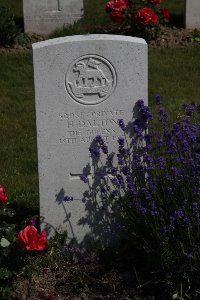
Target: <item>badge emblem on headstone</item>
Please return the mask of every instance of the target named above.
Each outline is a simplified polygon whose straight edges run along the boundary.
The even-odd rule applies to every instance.
[[[108,60],[100,56],[96,55],[86,55],[76,59],[70,66],[67,72],[66,77],[66,88],[71,97],[76,101],[82,104],[87,105],[92,105],[97,104],[102,102],[110,96],[114,90],[116,85],[116,73],[114,68]]]

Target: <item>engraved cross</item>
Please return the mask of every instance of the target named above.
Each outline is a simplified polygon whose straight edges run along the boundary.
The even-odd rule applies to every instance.
[[[47,12],[54,12],[61,11],[60,4],[60,0],[56,0],[52,1],[52,0],[46,3]]]
[[[99,176],[101,175],[97,173],[95,173],[95,168],[92,161],[92,158],[90,157],[89,165],[90,167],[90,173],[88,174],[74,174],[70,172],[70,176],[72,178],[70,178],[71,180],[78,179],[80,180],[80,176],[83,175],[83,176],[87,176],[87,177],[89,181],[89,186],[90,184],[91,188],[94,182],[94,177]]]
[[[61,11],[60,6],[60,0],[57,0],[57,4],[58,6],[57,7],[58,11]]]
[[[90,167],[90,173],[88,174],[76,174],[70,173],[70,178],[71,180],[78,179],[80,180],[80,177],[81,175],[86,176],[89,182],[89,186],[92,187],[95,180],[95,178],[99,177],[99,179],[104,178],[108,179],[109,177],[109,179],[114,178],[114,176],[110,174],[104,175],[100,174],[102,173],[95,172],[95,166],[93,164],[92,158],[90,157],[89,165]]]

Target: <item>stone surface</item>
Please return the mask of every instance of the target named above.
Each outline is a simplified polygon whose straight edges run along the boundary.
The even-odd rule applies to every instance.
[[[25,32],[33,32],[39,34],[48,34],[57,28],[61,27],[65,24],[71,24],[78,20],[82,18],[83,14],[83,0],[23,0],[24,24]]]
[[[185,25],[187,29],[191,29],[200,28],[200,0],[185,0]]]
[[[40,214],[45,218],[42,226],[51,229],[56,228],[67,229],[69,239],[74,237],[80,242],[90,236],[97,239],[98,230],[102,231],[101,222],[101,216],[93,216],[95,208],[89,200],[84,204],[82,200],[84,192],[88,189],[87,185],[79,179],[79,174],[88,174],[91,185],[96,177],[88,149],[96,135],[101,134],[109,145],[109,151],[117,151],[117,138],[123,134],[118,125],[118,119],[123,118],[127,123],[133,119],[133,110],[135,102],[141,98],[147,100],[147,43],[142,39],[124,36],[102,35],[85,35],[60,38],[37,43],[33,45],[34,73],[36,110],[39,177],[40,201]],[[73,196],[74,200],[66,202],[62,201],[66,195]]]

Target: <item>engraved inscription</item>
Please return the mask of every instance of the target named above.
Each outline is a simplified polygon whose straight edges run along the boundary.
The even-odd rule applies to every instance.
[[[96,55],[85,55],[75,60],[70,66],[68,71],[66,75],[66,88],[71,97],[78,102],[85,105],[92,105],[100,103],[106,99],[111,95],[115,88],[116,84],[116,73],[114,68],[109,61],[100,56]]]
[[[92,142],[96,135],[102,135],[107,143],[112,140],[117,140],[119,133],[118,135],[117,129],[119,128],[118,123],[118,119],[123,118],[124,114],[124,110],[118,110],[98,111],[90,110],[87,112],[80,111],[74,112],[60,113],[58,116],[60,121],[63,123],[64,131],[63,135],[59,137],[59,142],[62,144],[76,144]]]

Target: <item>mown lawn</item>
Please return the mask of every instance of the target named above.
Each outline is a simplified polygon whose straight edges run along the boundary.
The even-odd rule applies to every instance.
[[[0,138],[2,142],[0,150],[0,161],[1,167],[0,178],[0,182],[6,185],[9,195],[19,201],[22,201],[32,208],[36,207],[36,202],[38,198],[37,185],[36,143],[35,121],[33,85],[32,68],[32,62],[31,53],[22,54],[4,54],[0,55],[1,76],[0,79],[0,102],[1,106],[0,113]]]

